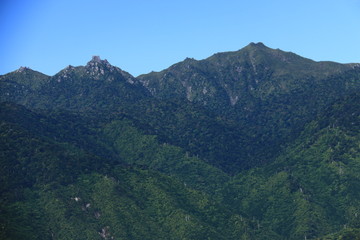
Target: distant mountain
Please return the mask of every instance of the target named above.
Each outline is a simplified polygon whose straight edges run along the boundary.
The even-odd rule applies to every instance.
[[[52,77],[47,77],[29,69],[20,70],[1,76],[0,83],[3,90],[1,97],[1,101],[13,101],[31,108],[50,109],[65,109],[75,111],[83,111],[116,110],[118,106],[125,102],[134,102],[150,95],[148,91],[144,88],[128,73],[120,69],[109,64],[107,60],[102,60],[95,55],[85,66],[75,67],[69,66]]]
[[[187,59],[160,72],[145,74],[136,78],[95,55],[85,66],[70,66],[51,77],[24,67],[0,77],[0,224],[0,239],[225,239],[356,239],[360,228],[359,211],[360,113],[360,65],[329,62],[315,62],[292,53],[270,48],[261,43],[252,43],[239,51],[219,53],[203,60]]]
[[[315,62],[292,53],[271,49],[260,43],[252,43],[239,51],[216,54],[204,60],[187,59],[161,72],[142,75],[136,78],[96,56],[85,66],[75,67],[70,66],[50,78],[28,69],[19,70],[1,77],[0,83],[3,90],[0,98],[4,101],[13,101],[34,109],[59,109],[75,111],[100,113],[107,116],[111,113],[123,113],[138,119],[141,124],[156,130],[164,142],[170,142],[186,149],[225,171],[235,173],[242,169],[269,162],[278,154],[281,146],[294,139],[300,132],[306,123],[312,119],[322,109],[336,99],[359,89],[360,69],[357,64],[341,64],[330,62]],[[217,120],[219,129],[223,128],[225,134],[217,138],[214,134],[219,135],[221,131],[214,130],[213,133],[207,133],[205,139],[196,134],[192,134],[194,127],[205,118]],[[187,108],[188,103],[192,103],[193,109],[202,112],[209,117],[197,116],[193,125],[185,118],[179,119],[173,110]],[[204,142],[213,141],[210,148]],[[165,120],[180,121],[175,124]],[[203,125],[217,124],[208,122]],[[186,129],[180,125],[187,125]],[[186,131],[183,135],[180,131]],[[171,128],[175,130],[167,131]]]
[[[316,83],[330,76],[354,69],[358,65],[350,64],[342,64],[331,62],[316,62],[299,56],[293,53],[276,50],[267,47],[261,43],[252,43],[240,50],[235,52],[230,52],[218,53],[206,59],[198,61],[193,59],[187,59],[182,62],[173,65],[167,69],[160,72],[154,72],[137,77],[149,90],[153,95],[162,98],[172,98],[177,97],[186,99],[192,102],[199,102],[205,105],[218,105],[221,104],[234,106],[239,105],[243,108],[247,106],[251,106],[248,100],[259,99],[263,101],[275,95],[289,93],[298,88],[300,84],[308,84],[315,81]]]
[[[235,52],[219,53],[200,61],[192,59],[187,59],[160,72],[155,72],[137,77],[149,91],[156,97],[163,100],[177,98],[194,103],[200,104],[222,117],[234,120],[242,129],[240,134],[245,137],[249,144],[242,151],[251,158],[252,164],[267,162],[275,156],[279,150],[279,146],[286,144],[299,134],[305,123],[311,120],[318,112],[338,98],[359,90],[360,64],[342,64],[331,62],[317,62],[304,58],[292,53],[270,48],[261,43],[252,43],[240,50]],[[249,145],[257,149],[252,149]],[[246,159],[245,162],[251,161]]]

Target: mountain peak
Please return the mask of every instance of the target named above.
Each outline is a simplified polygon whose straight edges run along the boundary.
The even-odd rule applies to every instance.
[[[92,59],[87,63],[87,67],[89,65],[91,66],[99,64],[104,64],[108,66],[112,66],[111,65],[106,59],[103,60],[99,57],[101,56],[94,55],[93,57],[92,55]]]
[[[86,67],[87,71],[90,75],[97,76],[103,75],[108,71],[113,72],[115,68],[115,67],[110,64],[106,59],[104,60],[100,60],[102,59],[98,56],[93,56],[91,60],[87,63]]]
[[[248,44],[244,49],[249,49],[247,50],[251,49],[253,50],[260,49],[268,49],[268,47],[264,44],[262,42],[258,42],[256,43],[252,42]]]
[[[255,47],[253,46],[260,47],[266,47],[262,42],[258,42],[256,43],[252,42],[247,46],[250,46]]]
[[[93,56],[92,55],[92,60],[90,61],[95,62],[101,62],[101,60],[100,56],[95,56],[97,55]]]
[[[20,73],[23,72],[24,72],[28,70],[32,70],[28,67],[24,67],[22,66],[17,70],[15,71]]]

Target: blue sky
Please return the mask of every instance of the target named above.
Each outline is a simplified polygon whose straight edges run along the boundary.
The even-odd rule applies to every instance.
[[[302,56],[319,61],[327,60],[345,63],[360,62],[360,0],[116,0],[0,0],[0,75],[15,70],[21,66],[26,66],[49,75],[53,75],[68,65],[85,65],[96,54],[135,76],[152,71],[160,71],[188,57],[200,60],[218,52],[239,50],[251,42],[261,42],[270,47],[294,52]]]

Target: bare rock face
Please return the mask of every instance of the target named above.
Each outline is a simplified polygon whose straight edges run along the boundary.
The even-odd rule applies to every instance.
[[[110,82],[111,82],[120,77],[121,78],[125,79],[128,83],[133,84],[135,83],[135,78],[128,73],[124,71],[119,68],[112,65],[105,59],[103,60],[98,56],[93,56],[91,60],[85,65],[86,74],[96,80],[104,80]]]
[[[96,62],[101,62],[100,56],[93,56],[91,61]]]
[[[113,72],[115,71],[115,67],[113,67],[106,59],[104,60],[100,60],[102,59],[98,56],[93,56],[91,60],[91,61],[88,62],[86,66],[87,72],[90,76],[92,76],[96,78],[101,78],[99,77],[104,76],[107,71]]]
[[[106,60],[107,59],[101,60],[100,56],[92,56],[92,59],[87,63],[87,67],[91,67],[100,65],[100,64],[110,68],[110,67],[114,67]]]
[[[20,73],[26,71],[27,69],[31,69],[30,68],[21,66],[18,70],[15,71]]]

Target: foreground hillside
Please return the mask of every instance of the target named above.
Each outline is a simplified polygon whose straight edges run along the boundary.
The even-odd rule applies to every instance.
[[[134,77],[96,56],[84,66],[68,67],[53,76],[47,76],[26,67],[0,77],[0,155],[0,239],[356,239],[360,230],[360,131],[360,71],[358,65],[327,62],[315,62],[295,54],[269,48],[260,43],[250,45],[236,52],[220,53],[201,61],[187,59],[161,72]]]
[[[297,140],[291,145],[272,163],[266,166],[250,170],[237,176],[229,184],[225,191],[224,202],[240,212],[244,211],[257,219],[264,226],[273,230],[288,239],[312,239],[330,232],[338,231],[343,228],[358,228],[360,223],[359,209],[360,179],[360,131],[360,99],[359,95],[352,95],[344,100],[334,103],[332,107],[326,109],[325,114],[308,124],[305,130]]]
[[[191,157],[178,147],[160,144],[153,135],[144,135],[131,124],[130,120],[118,119],[110,122],[82,117],[70,114],[56,113],[45,115],[34,113],[21,106],[5,102],[1,107],[1,174],[2,178],[1,193],[1,239],[111,239],[111,237],[123,239],[199,239],[204,237],[212,239],[227,239],[234,232],[246,236],[256,236],[252,222],[244,218],[239,224],[235,221],[239,216],[220,205],[216,193],[229,178],[226,174],[195,157]]]

